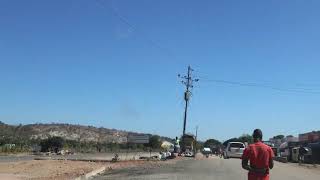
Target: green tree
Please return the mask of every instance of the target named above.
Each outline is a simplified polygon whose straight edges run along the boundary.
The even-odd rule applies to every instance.
[[[209,139],[204,142],[204,147],[210,147],[210,148],[221,145],[221,142],[215,139]]]
[[[149,140],[149,147],[153,148],[154,149],[159,149],[161,145],[160,138],[158,135],[154,135],[150,137]]]
[[[248,134],[244,134],[237,139],[241,142],[247,142],[249,144],[253,143],[253,137],[250,135]]]
[[[203,142],[199,141],[197,141],[196,146],[197,150],[201,150],[202,149],[205,147]]]
[[[141,150],[145,147],[144,146],[143,144],[137,144],[137,149]]]
[[[96,151],[100,153],[103,147],[102,143],[98,142],[96,144]]]
[[[113,151],[117,151],[121,148],[120,147],[118,143],[110,143],[109,147],[110,145],[110,149],[113,153]]]
[[[128,148],[134,150],[138,149],[137,148],[137,144],[133,143],[129,143],[128,145],[127,143]]]

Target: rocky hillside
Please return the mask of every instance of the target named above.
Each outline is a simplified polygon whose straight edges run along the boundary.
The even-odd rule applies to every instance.
[[[63,137],[64,139],[80,141],[93,142],[106,142],[125,143],[127,140],[128,133],[139,134],[142,133],[137,133],[119,130],[113,129],[103,128],[99,128],[91,126],[87,126],[66,124],[39,124],[17,125],[19,126],[13,125],[9,125],[4,123],[0,121],[0,137],[5,138],[15,138],[20,137],[18,138],[37,139],[45,139],[51,136],[56,136]],[[161,138],[167,140],[170,138],[164,137]]]

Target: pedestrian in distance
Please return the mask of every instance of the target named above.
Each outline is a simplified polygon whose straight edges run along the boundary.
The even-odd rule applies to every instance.
[[[255,129],[253,133],[253,135],[254,143],[249,145],[244,151],[242,157],[242,168],[246,170],[248,170],[248,180],[269,180],[269,177],[270,169],[272,169],[274,165],[273,160],[274,154],[272,148],[262,142],[262,139],[263,135],[261,130],[259,129]]]

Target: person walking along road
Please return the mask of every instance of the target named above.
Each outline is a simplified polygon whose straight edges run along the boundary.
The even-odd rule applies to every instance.
[[[254,143],[249,145],[244,151],[242,157],[242,165],[243,169],[248,170],[248,180],[269,180],[269,177],[270,169],[272,169],[274,165],[273,161],[274,153],[273,155],[273,150],[267,145],[262,142],[262,136],[263,138],[262,131],[259,129],[255,129],[253,133],[253,135]],[[248,164],[250,161],[250,165]]]

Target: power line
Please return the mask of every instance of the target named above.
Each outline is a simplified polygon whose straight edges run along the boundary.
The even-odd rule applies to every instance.
[[[277,91],[287,92],[296,93],[316,94],[320,94],[320,91],[316,91],[311,89],[291,88],[286,88],[273,86],[265,84],[259,83],[253,83],[234,81],[225,80],[215,79],[206,79],[202,78],[202,81],[205,82],[217,83],[226,84],[237,86],[253,87],[269,89]]]
[[[318,94],[320,94],[320,91],[314,91],[313,89],[305,88],[293,88],[295,89],[289,88],[284,88],[258,83],[251,83],[235,81],[224,80],[214,79],[204,79],[205,82],[221,83],[225,84],[241,86],[253,87],[271,89],[277,91],[287,92],[296,93]],[[104,0],[96,0],[97,4],[104,8],[110,9],[110,12],[116,17],[124,24],[128,26],[132,31],[139,32],[138,28],[132,23],[115,8],[111,3],[107,7],[104,3],[100,2]],[[154,40],[147,36],[142,32],[140,30],[141,34],[145,41],[146,41],[156,48],[166,53],[167,55],[171,56],[175,56],[171,50],[160,45]],[[295,84],[300,86],[304,84],[299,84],[297,83]]]
[[[124,24],[128,26],[132,31],[139,32],[139,29],[124,16],[110,3],[109,6],[107,6],[102,2],[100,0],[96,0],[97,4],[104,8],[106,8],[110,10],[110,12]],[[156,48],[164,52],[168,55],[171,56],[175,56],[171,50],[160,45],[154,40],[147,36],[141,30],[140,33],[144,39],[146,41]]]
[[[316,93],[320,93],[320,89],[317,89],[317,87],[320,87],[320,83],[308,83],[302,82],[304,83],[299,82],[293,83],[295,82],[290,82],[282,83],[282,87],[278,85],[280,84],[276,84],[272,82],[268,81],[249,82],[245,82],[233,80],[216,79],[212,79],[208,76],[204,73],[196,70],[195,72],[196,72],[202,76],[197,76],[199,77],[204,81],[208,82],[221,83],[233,85],[246,86],[254,87],[267,88],[277,90],[283,90],[298,91],[310,93],[311,91],[311,93],[315,92]],[[283,86],[284,83],[286,86],[287,87]],[[289,84],[289,88],[288,86]]]

